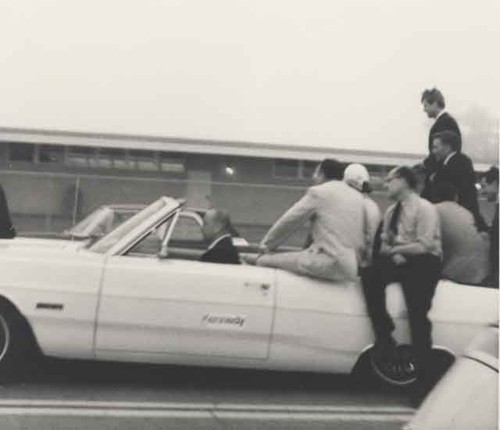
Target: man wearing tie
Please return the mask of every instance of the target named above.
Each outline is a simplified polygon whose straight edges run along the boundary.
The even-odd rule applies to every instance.
[[[414,355],[417,363],[418,375],[414,400],[417,404],[431,385],[428,371],[432,346],[431,335],[431,323],[427,317],[440,275],[442,249],[441,244],[439,218],[437,211],[433,204],[416,194],[417,179],[411,167],[397,167],[388,174],[387,181],[389,195],[395,202],[385,213],[382,232],[380,256],[375,263],[365,291],[368,311],[376,338],[372,359],[379,368],[390,366],[395,352],[395,342],[391,334],[394,329],[394,325],[386,309],[385,296],[385,289],[388,284],[395,282],[401,283],[407,308]]]

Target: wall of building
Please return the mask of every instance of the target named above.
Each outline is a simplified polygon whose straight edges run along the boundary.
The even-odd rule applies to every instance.
[[[311,176],[315,163],[300,161],[295,164],[288,161],[284,164],[274,159],[228,156],[222,155],[145,152],[129,153],[97,151],[94,159],[85,166],[71,164],[75,161],[67,148],[46,152],[37,146],[32,158],[21,151],[12,159],[13,144],[0,141],[0,181],[6,192],[14,222],[21,235],[35,232],[55,233],[63,231],[103,204],[118,203],[138,203],[147,204],[164,195],[180,198],[187,198],[187,205],[200,208],[216,207],[228,210],[241,234],[253,242],[259,240],[271,224],[288,208],[303,195],[304,191],[311,183]],[[385,193],[379,190],[372,195],[383,211],[389,203]],[[370,166],[372,173],[381,178],[390,166],[376,166]],[[302,228],[289,244],[301,244],[305,239],[306,229]],[[487,218],[491,219],[492,207],[482,200],[481,205]],[[171,164],[163,164],[166,160],[173,160]],[[109,162],[110,156],[119,157]]]

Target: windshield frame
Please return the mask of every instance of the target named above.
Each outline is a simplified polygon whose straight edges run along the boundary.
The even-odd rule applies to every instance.
[[[68,229],[66,234],[70,237],[75,238],[87,238],[91,236],[91,233],[95,228],[103,219],[111,211],[114,217],[114,212],[107,206],[104,205],[99,207],[93,211],[69,229]]]
[[[88,250],[95,253],[111,255],[119,255],[133,244],[140,240],[175,210],[180,207],[181,203],[174,199],[169,197],[161,197],[118,226],[110,232],[89,246]],[[118,236],[115,241],[112,236]],[[106,241],[112,242],[106,246]],[[155,206],[159,207],[154,211]]]

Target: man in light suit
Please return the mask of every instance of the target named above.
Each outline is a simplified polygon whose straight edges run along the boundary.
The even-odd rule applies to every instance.
[[[363,195],[342,181],[344,168],[337,160],[327,159],[321,162],[315,174],[315,182],[320,184],[309,188],[304,197],[294,205],[275,223],[262,240],[261,245],[264,254],[257,259],[257,265],[284,269],[299,274],[334,281],[350,281],[356,279],[358,272],[358,263],[364,251],[364,199]],[[312,242],[305,250],[285,253],[271,253],[303,224],[311,219],[311,232]]]
[[[440,219],[443,259],[441,277],[460,283],[471,285],[479,284],[487,278],[490,270],[489,252],[490,248],[489,238],[486,233],[479,233],[475,225],[473,214],[462,206],[457,203],[458,195],[456,188],[452,183],[441,182],[435,190],[440,202],[435,205]]]

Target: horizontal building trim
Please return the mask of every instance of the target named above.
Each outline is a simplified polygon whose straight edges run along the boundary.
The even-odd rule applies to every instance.
[[[16,128],[0,127],[0,141],[39,144],[74,146],[86,146],[104,148],[136,149],[158,151],[199,154],[248,157],[255,158],[270,158],[295,159],[317,161],[330,157],[336,157],[342,161],[389,166],[406,164],[411,165],[418,163],[424,158],[425,154],[418,154],[335,148],[302,146],[298,145],[205,139],[192,139],[180,137],[169,137],[121,134],[81,132],[55,130]],[[490,165],[482,164],[475,164],[476,171],[486,171]]]

